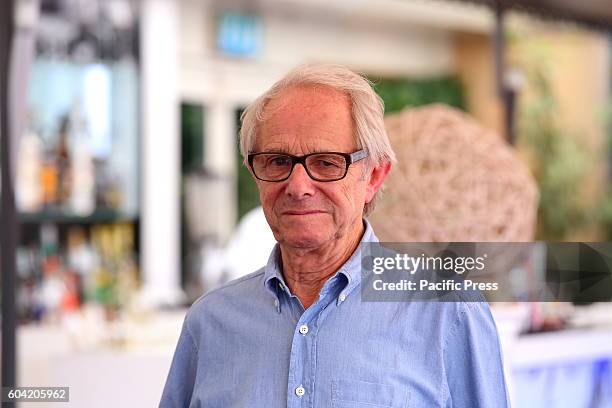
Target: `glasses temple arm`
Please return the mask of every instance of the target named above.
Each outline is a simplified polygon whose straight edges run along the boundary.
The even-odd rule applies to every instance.
[[[351,160],[351,163],[361,160],[367,157],[369,155],[368,154],[367,150],[363,149],[356,152],[350,154],[349,156]]]

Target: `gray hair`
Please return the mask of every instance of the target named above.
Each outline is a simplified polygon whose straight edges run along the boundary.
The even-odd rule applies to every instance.
[[[241,116],[242,124],[240,132],[240,151],[246,164],[247,156],[254,146],[259,124],[265,120],[264,111],[268,102],[274,98],[282,91],[288,88],[301,85],[326,86],[344,93],[349,97],[352,107],[352,116],[356,131],[356,141],[359,149],[365,149],[368,153],[366,164],[366,170],[386,162],[395,163],[396,158],[387,135],[384,124],[384,105],[382,99],[375,93],[370,82],[362,76],[355,73],[344,66],[331,64],[305,64],[295,68],[277,82],[267,91],[248,106]],[[372,211],[377,200],[378,193],[363,209],[366,216]]]

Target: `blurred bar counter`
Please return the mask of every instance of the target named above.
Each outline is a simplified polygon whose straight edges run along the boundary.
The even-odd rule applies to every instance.
[[[504,356],[507,382],[513,408],[597,408],[612,407],[612,303],[597,303],[586,306],[573,307],[565,322],[565,329],[554,331],[518,335],[521,330],[519,322],[524,321],[529,308],[533,309],[534,305],[525,303],[504,309],[504,305],[494,304],[493,312],[500,335]]]
[[[18,332],[19,386],[70,386],[70,407],[116,407],[157,406],[164,385],[186,310],[165,311],[131,316],[108,321],[102,308],[90,305],[74,316],[65,316],[59,324],[29,324],[20,326]],[[38,403],[37,407],[56,407],[55,403]]]
[[[612,407],[612,328],[586,330],[572,330],[523,336],[516,342],[510,352],[509,358],[512,371],[510,389],[513,400],[513,406],[525,408],[547,407],[551,408],[566,407],[580,408],[595,407]]]

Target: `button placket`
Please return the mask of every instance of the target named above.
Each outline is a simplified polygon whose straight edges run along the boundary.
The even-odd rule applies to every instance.
[[[306,389],[304,385],[308,386],[311,393],[315,386],[316,360],[315,358],[318,327],[317,322],[321,318],[321,313],[329,309],[328,305],[333,304],[332,294],[327,290],[320,294],[320,298],[313,306],[302,313],[298,320],[292,344],[292,355],[290,365],[289,383],[294,387],[289,389],[292,394],[294,399],[293,403],[297,403],[296,399],[309,398],[315,398],[312,394],[306,396]],[[287,406],[293,406],[289,400]],[[293,354],[294,350],[297,354]]]

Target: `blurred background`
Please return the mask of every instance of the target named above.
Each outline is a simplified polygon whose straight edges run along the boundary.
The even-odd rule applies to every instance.
[[[261,211],[257,190],[239,155],[237,140],[242,110],[296,64],[307,62],[339,63],[365,75],[385,102],[393,143],[401,162],[382,208],[410,207],[408,200],[397,204],[398,187],[412,185],[421,176],[439,173],[443,186],[470,170],[458,165],[455,142],[430,144],[428,152],[448,160],[427,162],[418,172],[400,166],[411,161],[411,145],[449,135],[471,149],[513,159],[495,161],[485,173],[492,185],[507,185],[513,174],[524,174],[517,186],[496,197],[479,189],[477,204],[492,221],[496,202],[506,202],[493,235],[475,232],[469,226],[484,223],[467,212],[462,230],[445,236],[427,226],[419,239],[487,240],[612,241],[612,5],[606,0],[572,1],[346,0],[13,0],[10,106],[10,160],[1,167],[13,179],[15,216],[3,219],[2,234],[15,240],[16,381],[19,386],[70,386],[71,407],[157,406],[187,306],[206,291],[263,266],[274,241]],[[612,292],[606,302],[492,302],[504,349],[509,387],[514,407],[612,407]],[[420,220],[403,211],[378,213],[375,224],[407,225]],[[425,201],[429,215],[446,211],[474,186],[460,187],[440,210],[439,200]],[[521,233],[504,235],[503,230],[520,223]],[[400,120],[419,125],[399,127]]]

